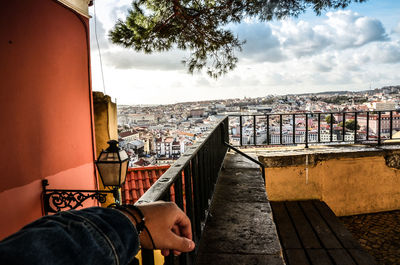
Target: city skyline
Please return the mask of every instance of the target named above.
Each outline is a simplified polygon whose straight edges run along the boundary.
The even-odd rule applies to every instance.
[[[242,52],[238,52],[239,59],[238,68],[216,80],[210,78],[204,73],[188,74],[182,62],[186,52],[175,50],[170,52],[145,55],[113,45],[107,39],[107,33],[118,17],[123,19],[131,0],[128,1],[96,1],[97,34],[103,60],[105,92],[121,104],[167,104],[180,102],[264,96],[271,94],[280,95],[298,93],[312,93],[326,91],[350,90],[354,91],[399,84],[400,78],[397,74],[400,64],[400,19],[397,14],[400,13],[400,3],[393,1],[384,1],[372,0],[362,4],[353,4],[344,10],[328,11],[319,16],[309,12],[296,19],[288,19],[283,21],[266,23],[257,23],[253,21],[231,26],[232,31],[238,34],[239,38],[247,41]],[[103,91],[98,53],[95,37],[94,17],[91,22],[93,89],[97,91]]]

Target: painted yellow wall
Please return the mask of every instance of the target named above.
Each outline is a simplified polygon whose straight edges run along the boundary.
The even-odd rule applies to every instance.
[[[112,102],[110,97],[100,92],[93,92],[94,123],[95,125],[96,151],[96,157],[98,157],[101,151],[107,148],[108,146],[107,142],[110,140],[118,140],[117,123],[117,108],[116,104]],[[105,206],[115,202],[113,197],[110,193],[107,197],[107,201],[102,205]],[[101,181],[100,177],[98,177],[99,189],[105,189]]]
[[[380,156],[341,158],[337,158],[325,160],[312,165],[306,166],[307,164],[282,167],[274,167],[266,168],[266,187],[269,199],[275,201],[318,199],[326,202],[336,215],[341,216],[386,211],[400,209],[400,170],[386,166],[385,156]]]
[[[161,253],[161,250],[155,250],[153,251],[154,255],[154,264],[157,265],[163,265],[164,263],[164,257]],[[136,256],[136,258],[139,260],[139,264],[142,265],[143,263],[141,257],[141,252],[140,250]]]

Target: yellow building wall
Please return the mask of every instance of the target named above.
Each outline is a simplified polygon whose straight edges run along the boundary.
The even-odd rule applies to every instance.
[[[326,202],[336,215],[340,216],[361,214],[400,209],[400,170],[392,167],[388,166],[384,156],[363,157],[341,158],[330,159],[316,163],[312,165],[299,165],[280,167],[272,167],[266,168],[266,188],[269,200],[274,201],[307,200],[310,199],[318,199]]]
[[[96,157],[98,157],[101,151],[107,148],[108,146],[107,142],[110,140],[118,140],[118,134],[117,127],[118,129],[117,112],[117,105],[111,101],[111,98],[101,92],[93,92],[94,123],[95,125],[96,151]],[[107,197],[107,201],[102,205],[105,206],[115,202],[113,197],[110,193]],[[99,189],[105,189],[99,176],[98,176]]]

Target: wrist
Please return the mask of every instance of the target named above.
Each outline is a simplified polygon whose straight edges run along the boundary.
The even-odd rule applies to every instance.
[[[136,229],[138,235],[140,240],[141,245],[145,248],[150,249],[156,249],[155,245],[149,230],[148,229],[145,224],[145,217],[142,212],[139,208],[133,205],[118,205],[114,204],[109,206],[118,210],[128,217]]]

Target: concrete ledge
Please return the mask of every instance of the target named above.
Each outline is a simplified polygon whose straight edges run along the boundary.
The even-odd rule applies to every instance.
[[[244,160],[238,155],[228,154],[225,163],[225,168],[221,173],[216,185],[208,216],[202,238],[199,247],[196,264],[219,264],[223,265],[246,264],[284,264],[276,228],[272,218],[271,209],[266,195],[260,170],[254,167],[251,162]]]
[[[258,160],[263,163],[267,167],[282,167],[302,165],[306,164],[306,157],[308,157],[308,165],[316,165],[320,162],[332,159],[351,158],[356,158],[378,156],[383,156],[386,158],[393,160],[390,165],[395,168],[400,169],[400,159],[390,159],[394,156],[400,156],[400,145],[390,145],[378,147],[373,147],[361,145],[350,145],[348,146],[325,146],[311,147],[307,149],[288,148],[282,149],[282,148],[275,150],[272,148],[267,151],[258,151]]]

